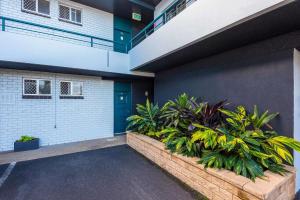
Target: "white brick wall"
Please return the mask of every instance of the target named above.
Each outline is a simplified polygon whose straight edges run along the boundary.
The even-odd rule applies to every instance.
[[[31,22],[63,29],[98,37],[110,40],[113,40],[113,14],[97,9],[74,2],[67,0],[50,0],[50,18],[39,16],[21,11],[21,0],[0,0],[0,15],[7,17]],[[7,28],[7,31],[21,33],[40,37],[51,38],[57,40],[61,40],[70,42],[75,43],[84,44],[88,46],[91,39],[87,38],[59,32],[55,31],[49,31],[45,29],[37,28],[30,26],[22,25],[18,23],[7,22],[8,25],[20,27],[28,29],[33,29],[38,31],[61,35],[86,41],[86,43],[69,39],[46,35],[25,31],[17,30],[13,28]],[[83,26],[80,26],[64,22],[58,20],[58,4],[59,2],[63,3],[67,5],[73,6],[82,10],[82,22]],[[107,45],[111,45],[111,43],[101,42]],[[101,43],[99,40],[94,42]]]
[[[13,142],[22,135],[29,135],[41,138],[41,145],[50,145],[85,140],[108,137],[113,136],[113,81],[105,81],[98,77],[94,77],[51,73],[11,70],[0,69],[0,151],[13,150]],[[52,99],[22,99],[22,81],[24,77],[31,78],[44,78],[52,80]],[[59,99],[59,80],[73,80],[82,81],[84,85],[84,99]]]

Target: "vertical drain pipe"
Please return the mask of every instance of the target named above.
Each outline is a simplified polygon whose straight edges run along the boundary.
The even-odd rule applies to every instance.
[[[54,115],[54,127],[56,130],[57,126],[57,74],[55,74],[54,89],[54,101],[55,105],[54,112],[55,112]]]
[[[107,50],[107,67],[109,67],[110,63],[109,57],[110,58],[109,54],[109,50]]]

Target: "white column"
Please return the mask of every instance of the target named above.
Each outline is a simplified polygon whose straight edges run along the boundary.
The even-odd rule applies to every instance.
[[[300,141],[300,50],[299,52],[296,48],[294,51],[294,138],[299,141]],[[295,167],[299,170],[297,171],[296,184],[296,190],[297,192],[300,188],[300,175],[299,171],[300,167],[300,153],[296,152],[294,152],[295,160],[294,165],[295,163]]]

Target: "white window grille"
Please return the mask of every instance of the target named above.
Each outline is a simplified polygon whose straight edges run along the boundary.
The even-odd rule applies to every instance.
[[[79,9],[74,8],[69,6],[60,4],[59,7],[59,19],[64,20],[62,21],[67,21],[78,24],[82,24],[82,11]]]
[[[32,13],[36,13],[37,14],[49,16],[50,14],[50,1],[48,0],[22,0],[22,10]]]
[[[179,1],[178,1],[169,8],[167,9],[166,14],[166,21],[168,21],[174,17],[187,7],[187,1],[185,0],[181,0]]]
[[[61,5],[59,7],[59,18],[66,20],[70,20],[70,11],[69,7],[68,7]]]
[[[51,94],[51,82],[50,80],[34,79],[23,79],[23,95],[35,95],[50,96]]]
[[[60,91],[61,96],[83,96],[83,84],[82,82],[68,81],[61,81],[60,84]]]

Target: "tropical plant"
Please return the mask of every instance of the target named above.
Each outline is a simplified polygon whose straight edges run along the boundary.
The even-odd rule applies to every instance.
[[[293,149],[300,152],[300,142],[288,137],[278,135],[273,129],[269,122],[276,117],[278,113],[271,114],[267,111],[260,113],[256,105],[252,112],[247,112],[244,106],[239,106],[233,111],[225,109],[226,101],[222,101],[214,105],[203,102],[198,102],[196,98],[190,97],[185,93],[180,95],[173,101],[169,101],[160,109],[157,104],[155,106],[147,100],[146,105],[137,105],[137,109],[138,115],[134,115],[128,118],[129,123],[128,128],[139,133],[148,135],[165,143],[167,149],[187,156],[196,156],[200,158],[199,163],[203,164],[207,167],[222,168],[233,171],[238,174],[249,178],[253,180],[257,177],[263,177],[266,169],[270,170],[276,173],[283,174],[286,172],[284,164],[293,164],[293,157],[289,150]]]
[[[268,114],[268,110],[261,115],[260,115],[256,106],[255,105],[253,113],[248,114],[243,106],[238,106],[235,111],[231,111],[223,109],[219,109],[226,117],[226,123],[221,127],[214,129],[198,124],[194,124],[197,129],[192,136],[191,143],[199,141],[203,142],[204,146],[203,153],[199,162],[203,164],[207,167],[222,168],[234,171],[238,174],[252,179],[253,180],[257,177],[263,177],[264,173],[264,170],[268,169],[274,172],[282,174],[286,171],[283,164],[285,162],[292,164],[293,158],[287,148],[288,146],[300,152],[300,142],[294,140],[294,139],[282,136],[278,136],[277,134],[268,123],[279,114]]]
[[[161,142],[165,143],[167,149],[174,153],[175,152],[188,156],[200,156],[201,148],[201,147],[200,143],[192,143],[191,141],[191,137],[192,131],[187,128],[189,127],[184,124],[180,124],[177,128],[168,127],[164,129],[160,132],[160,136],[163,138]]]
[[[29,136],[23,135],[25,136],[20,136],[22,137],[18,140],[16,141],[19,142],[26,142],[31,141],[37,139],[34,137]]]
[[[177,97],[174,101],[170,101],[164,106],[166,110],[161,118],[164,118],[167,125],[165,129],[160,132],[161,136],[165,139],[161,140],[166,144],[166,146],[169,150],[189,156],[198,156],[201,154],[202,142],[192,142],[191,139],[194,128],[193,124],[197,123],[201,124],[205,126],[209,126],[216,127],[222,124],[222,120],[224,120],[223,115],[219,110],[219,109],[224,107],[226,101],[222,101],[214,105],[210,105],[207,103],[198,103],[196,98],[187,96],[189,95],[183,93]]]
[[[193,97],[189,97],[185,92],[177,97],[174,101],[170,100],[164,105],[165,111],[162,117],[164,120],[166,127],[160,133],[162,140],[165,144],[167,148],[173,152],[181,153],[181,154],[189,156],[199,156],[199,146],[196,144],[191,144],[190,142],[192,131],[191,127],[192,123],[195,119],[197,112],[201,111],[203,105],[202,103],[198,104],[197,99]]]
[[[159,137],[159,132],[161,129],[163,125],[163,120],[162,122],[161,116],[164,112],[164,106],[161,110],[157,104],[155,104],[151,103],[147,98],[146,104],[145,105],[137,104],[136,111],[137,109],[137,115],[133,115],[127,118],[128,123],[127,130],[131,130],[137,132],[141,134],[145,134],[152,137]]]
[[[191,124],[191,121],[195,121],[196,119],[195,118],[200,111],[201,111],[203,107],[203,103],[197,103],[197,99],[194,97],[190,97],[185,93],[184,93],[180,95],[174,100],[170,100],[164,105],[165,109],[164,115],[162,115],[162,118],[164,118],[165,124],[166,126],[171,127],[178,127],[179,123]]]
[[[224,115],[221,111],[220,113],[220,109],[223,109],[225,105],[227,105],[226,101],[224,100],[212,105],[211,105],[208,103],[204,103],[199,112],[196,113],[196,116],[194,121],[193,119],[193,123],[201,124],[201,125],[215,129],[216,128],[221,126],[224,122]]]

